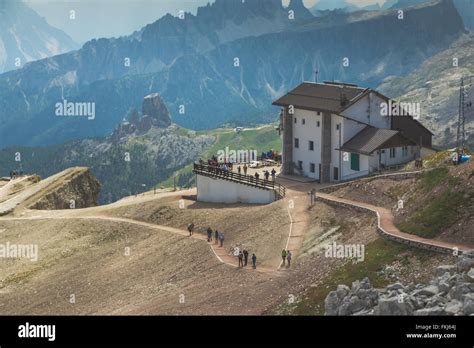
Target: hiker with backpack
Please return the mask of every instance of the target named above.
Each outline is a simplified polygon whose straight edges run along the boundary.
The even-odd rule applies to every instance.
[[[252,257],[252,261],[253,269],[256,269],[256,261],[257,259],[255,254],[253,252]]]
[[[218,244],[219,237],[219,233],[217,229],[215,231],[215,244]]]
[[[224,246],[223,245],[224,240],[224,236],[223,232],[220,232],[219,235],[220,247]]]
[[[208,226],[207,233],[207,240],[208,242],[212,242],[212,229],[209,227]]]
[[[189,236],[191,237],[193,233],[194,227],[194,223],[192,223],[188,224],[188,226]]]
[[[283,266],[285,265],[285,261],[287,256],[287,252],[284,248],[281,253],[282,260],[282,264]]]
[[[288,250],[287,253],[287,265],[288,269],[290,267],[291,263],[292,254],[290,250]]]

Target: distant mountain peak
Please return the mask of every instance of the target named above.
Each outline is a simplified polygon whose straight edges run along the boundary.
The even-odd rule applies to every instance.
[[[294,11],[296,15],[296,19],[305,19],[314,17],[310,11],[311,10],[307,9],[303,2],[303,0],[290,0],[290,2],[288,8],[289,9]]]
[[[44,18],[39,15],[21,1],[17,0],[0,0],[0,73],[21,67],[26,63],[31,61],[49,57],[74,50],[79,47],[67,34],[60,30],[49,25]]]

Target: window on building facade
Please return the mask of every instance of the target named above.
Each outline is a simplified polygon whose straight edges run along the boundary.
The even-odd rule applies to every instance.
[[[350,164],[351,166],[351,170],[358,171],[360,171],[360,158],[359,154],[353,153],[351,153],[351,160]]]
[[[311,173],[315,173],[315,164],[314,163],[310,163],[310,171]]]
[[[339,130],[340,129],[340,125],[338,123],[336,126],[336,130]]]
[[[295,138],[294,140],[294,144],[295,148],[299,148],[299,138]]]
[[[302,122],[302,124],[305,125],[305,119],[303,117]]]
[[[309,149],[310,151],[314,151],[314,142],[313,141],[309,141]]]
[[[317,121],[317,127],[320,127],[320,121]]]
[[[396,148],[390,148],[390,158],[395,158],[396,156]]]
[[[408,148],[409,147],[405,146],[403,147],[402,148],[402,156],[405,157],[408,155]]]
[[[299,170],[302,170],[303,168],[303,162],[302,161],[298,161],[298,166]]]

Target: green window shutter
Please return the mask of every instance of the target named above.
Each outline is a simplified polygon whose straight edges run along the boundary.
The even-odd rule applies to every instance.
[[[360,162],[359,154],[353,153],[351,153],[351,170],[358,171],[360,170]]]

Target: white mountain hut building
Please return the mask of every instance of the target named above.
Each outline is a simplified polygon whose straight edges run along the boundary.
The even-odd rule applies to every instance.
[[[404,112],[396,113],[392,107],[399,104],[381,93],[369,88],[362,88],[352,84],[333,82],[316,83],[304,82],[272,103],[283,108],[280,114],[280,127],[283,139],[282,160],[282,174],[299,175],[317,180],[322,183],[344,181],[372,174],[385,168],[406,163],[432,152],[432,133],[410,114]],[[383,107],[389,106],[390,110],[385,116]]]

